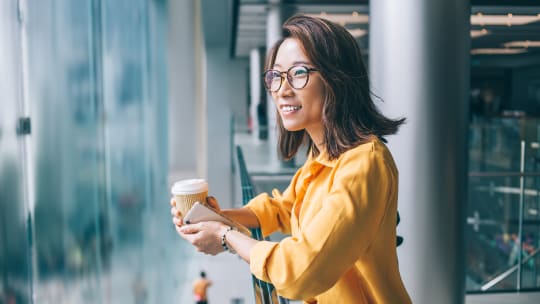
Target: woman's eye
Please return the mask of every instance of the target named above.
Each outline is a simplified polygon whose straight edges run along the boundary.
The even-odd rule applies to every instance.
[[[276,72],[271,72],[273,73],[269,73],[267,76],[268,79],[272,81],[276,81],[275,80],[280,78],[280,74]]]
[[[293,76],[302,76],[308,73],[307,72],[305,69],[297,69],[299,70],[295,70],[293,74]]]

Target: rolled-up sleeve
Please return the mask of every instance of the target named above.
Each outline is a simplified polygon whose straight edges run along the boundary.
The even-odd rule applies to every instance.
[[[331,179],[327,193],[318,197],[311,197],[312,200],[322,199],[321,208],[308,219],[301,219],[303,224],[296,235],[284,239],[278,243],[262,241],[250,250],[250,269],[255,276],[274,285],[280,295],[293,299],[307,299],[322,293],[334,285],[339,279],[365,252],[374,239],[386,213],[391,192],[397,190],[396,173],[389,169],[383,157],[372,151],[346,156],[340,159],[337,169],[327,178]],[[303,208],[312,203],[304,202]],[[315,182],[310,186],[317,186]]]
[[[250,201],[245,207],[254,212],[259,222],[262,233],[265,237],[278,230],[286,234],[290,233],[290,210],[283,205],[280,194],[271,198],[267,193],[262,193]]]
[[[291,234],[291,228],[290,223],[291,215],[291,211],[295,198],[295,184],[302,170],[300,168],[296,173],[287,189],[282,193],[275,188],[272,192],[272,197],[266,193],[262,193],[251,200],[244,208],[249,208],[256,216],[259,222],[263,236],[267,236],[278,230],[285,234]]]

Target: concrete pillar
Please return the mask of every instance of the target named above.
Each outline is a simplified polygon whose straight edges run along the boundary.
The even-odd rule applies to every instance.
[[[267,26],[267,38],[266,36],[267,53],[276,41],[282,38],[281,31],[281,27],[285,20],[291,16],[295,11],[294,6],[283,4],[281,0],[269,0],[268,3]],[[277,170],[282,167],[289,167],[294,165],[294,161],[285,162],[280,160],[277,147],[278,136],[276,118],[276,110],[271,97],[270,94],[267,94],[267,118],[268,136],[269,158],[269,167]]]
[[[404,236],[404,244],[397,249],[402,277],[414,303],[428,303],[449,304],[464,303],[465,272],[464,253],[464,219],[467,178],[466,169],[469,75],[470,71],[469,0],[421,0],[401,1],[379,0],[370,2],[370,70],[373,92],[385,101],[381,105],[384,113],[393,118],[405,116],[408,120],[397,135],[388,138],[400,173],[399,210],[402,219],[397,233]]]
[[[250,112],[252,138],[254,143],[260,143],[260,123],[258,115],[258,109],[261,103],[262,90],[263,90],[261,79],[262,71],[262,61],[261,57],[265,54],[261,54],[261,49],[255,48],[250,51],[250,105],[249,114]]]
[[[267,118],[268,136],[269,158],[269,166],[272,168],[279,168],[281,165],[277,151],[277,145],[278,139],[276,117],[276,110],[270,95],[268,93],[267,100]],[[267,53],[275,42],[281,38],[281,26],[284,20],[280,4],[281,0],[270,0],[268,4],[267,25],[267,38],[266,36]]]
[[[193,88],[200,88],[201,58],[205,48],[197,36],[201,33],[201,26],[196,7],[200,1],[169,1],[167,11],[168,31],[167,35],[168,47],[167,53],[169,109],[168,116],[169,169],[171,182],[181,178],[193,176],[206,176],[206,165],[200,162],[206,160],[203,156],[205,135],[203,134],[207,119],[201,115],[204,111],[201,98]]]
[[[193,13],[194,23],[193,27],[194,45],[194,64],[195,70],[193,74],[194,80],[195,96],[195,107],[197,138],[196,142],[197,148],[197,176],[208,179],[208,105],[206,91],[206,73],[206,52],[203,35],[202,5],[200,1],[193,1],[194,8]]]

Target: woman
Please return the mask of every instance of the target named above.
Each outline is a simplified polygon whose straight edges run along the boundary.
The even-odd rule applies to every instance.
[[[383,116],[376,107],[370,95],[368,77],[358,45],[345,28],[323,19],[296,14],[283,24],[283,38],[276,43],[268,55],[264,77],[265,87],[270,91],[278,112],[278,122],[280,131],[279,148],[284,159],[292,158],[303,144],[308,144],[308,159],[296,173],[283,195],[274,189],[272,197],[265,193],[256,197],[243,208],[221,211],[226,215],[251,228],[260,227],[264,235],[280,230],[291,235],[279,242],[257,241],[219,222],[206,222],[190,225],[182,225],[181,216],[173,206],[171,210],[179,234],[202,252],[215,255],[227,249],[235,252],[248,263],[253,274],[260,279],[272,283],[280,295],[292,299],[300,299],[307,303],[411,303],[410,299],[402,283],[399,272],[395,245],[397,207],[398,175],[392,156],[383,142],[384,136],[396,133],[404,119],[392,120]],[[219,209],[216,200],[209,199],[210,204]]]

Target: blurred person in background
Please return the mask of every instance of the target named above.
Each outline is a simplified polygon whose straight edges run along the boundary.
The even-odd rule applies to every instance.
[[[212,284],[212,282],[206,278],[206,274],[203,270],[200,273],[200,278],[196,280],[193,284],[193,294],[196,302],[194,303],[199,304],[208,304],[207,290]]]

